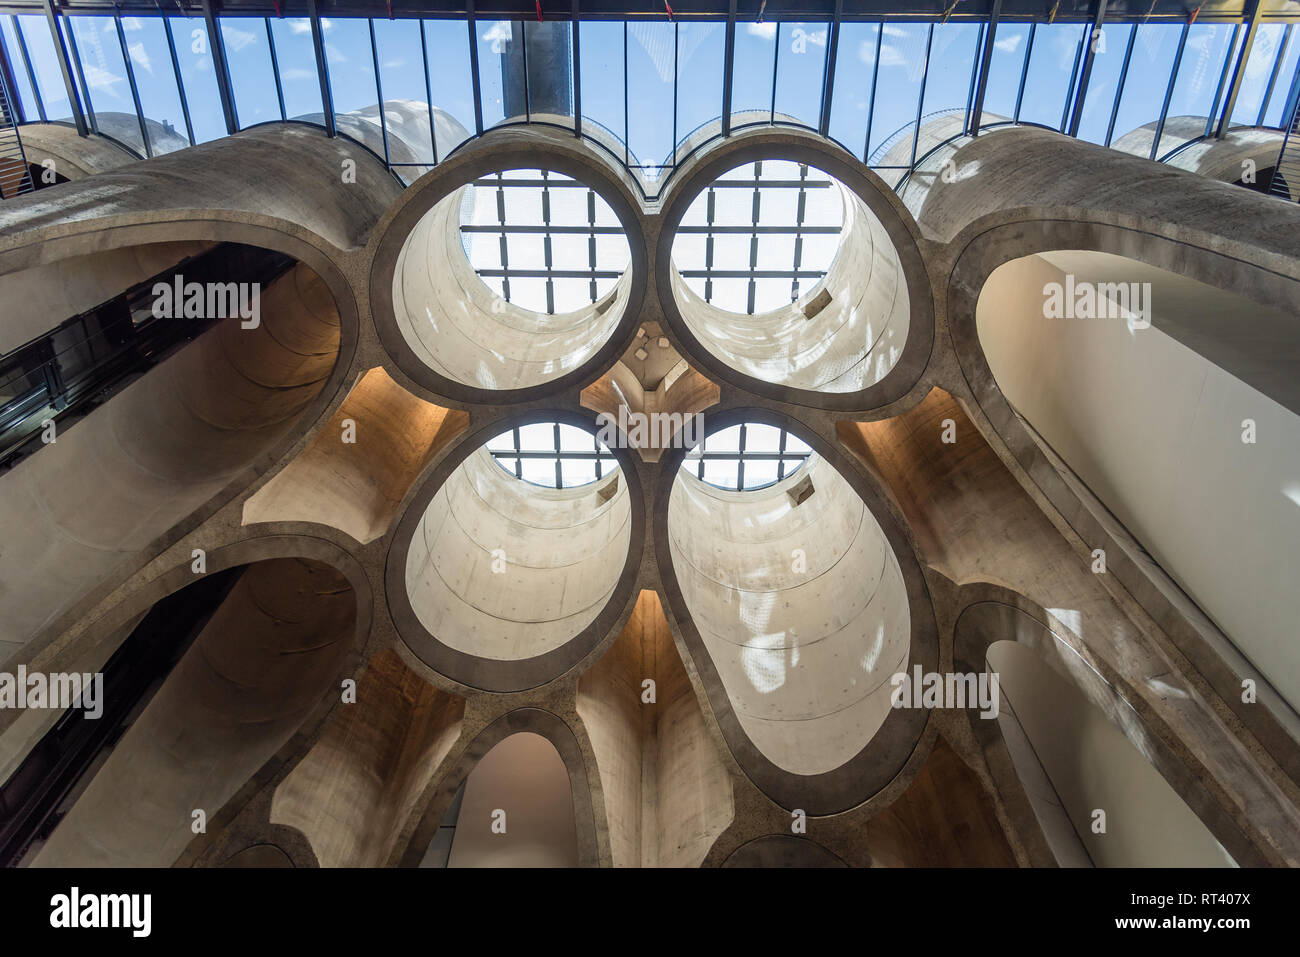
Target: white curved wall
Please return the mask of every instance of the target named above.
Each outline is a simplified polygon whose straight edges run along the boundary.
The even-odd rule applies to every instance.
[[[411,349],[437,373],[458,383],[484,389],[515,389],[539,385],[558,378],[587,362],[608,340],[623,314],[631,286],[631,269],[627,270],[611,292],[597,303],[571,313],[551,315],[535,313],[504,301],[480,280],[466,257],[459,233],[461,200],[468,185],[444,198],[418,221],[399,253],[393,281],[394,312],[400,331]]]
[[[885,377],[903,351],[910,320],[910,304],[902,265],[884,227],[862,202],[836,183],[844,203],[844,222],[838,250],[824,279],[791,305],[757,315],[733,313],[707,303],[687,286],[674,265],[672,279],[673,293],[687,327],[709,352],[741,373],[766,382],[828,393],[854,392],[870,387]],[[810,320],[803,308],[825,289],[831,293],[831,302]]]
[[[560,647],[593,622],[612,595],[624,566],[631,537],[631,505],[621,469],[597,482],[574,489],[548,489],[523,482],[501,468],[484,449],[478,449],[452,473],[430,503],[413,539],[407,556],[406,583],[412,607],[423,626],[441,642],[461,652],[496,660],[514,660],[535,657]],[[494,549],[505,552],[504,571],[493,572]],[[605,503],[598,494],[616,482],[618,491]]]
[[[910,641],[910,618],[903,576],[879,525],[851,486],[824,460],[814,455],[787,480],[757,491],[729,492],[709,486],[685,471],[679,472],[669,504],[668,524],[673,567],[687,605],[746,734],[768,759],[789,772],[812,775],[835,769],[861,751],[890,712],[890,676],[906,667]],[[786,490],[809,475],[816,491],[800,505],[794,507]],[[802,551],[806,567],[796,572],[797,549]]]
[[[1043,285],[1063,281],[1068,270],[1079,281],[1107,282],[1130,278],[1151,280],[1155,322],[1168,313],[1173,322],[1195,312],[1198,322],[1210,317],[1227,324],[1259,310],[1254,304],[1195,281],[1101,252],[1056,252],[1007,263],[991,274],[977,305],[978,331],[990,367],[1004,396],[1294,708],[1300,705],[1300,648],[1294,624],[1300,619],[1300,589],[1295,588],[1300,560],[1300,418],[1155,327],[1131,331],[1123,319],[1046,319],[1043,315]],[[1242,443],[1244,419],[1256,421],[1256,444]]]

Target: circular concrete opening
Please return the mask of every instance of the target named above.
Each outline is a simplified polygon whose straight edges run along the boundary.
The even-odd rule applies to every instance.
[[[900,359],[907,338],[911,306],[902,261],[883,224],[859,197],[830,175],[809,164],[785,160],[762,160],[738,165],[702,187],[689,201],[672,236],[671,292],[686,328],[705,350],[732,369],[761,382],[822,393],[857,393],[882,381]]]
[[[574,178],[549,170],[513,169],[482,175],[447,194],[417,220],[398,253],[392,284],[393,308],[399,333],[418,358],[440,376],[461,386],[493,391],[526,389],[549,383],[583,366],[606,344],[626,312],[633,285],[629,243],[619,218],[599,192]]]
[[[672,487],[667,523],[672,570],[687,608],[743,730],[755,747],[778,768],[798,775],[817,775],[837,769],[863,750],[890,715],[891,675],[907,669],[912,633],[908,593],[898,561],[883,530],[859,494],[831,463],[809,449],[786,477],[752,490],[741,475],[766,458],[749,459],[759,453],[737,450],[710,460],[711,436],[703,443],[704,464],[721,463],[728,470],[722,482],[701,481],[692,452],[685,458]],[[782,432],[779,428],[745,423],[745,433]]]
[[[627,481],[614,456],[596,441],[595,434],[571,424],[531,423],[508,430],[469,454],[438,488],[415,526],[404,563],[406,593],[415,618],[439,643],[462,655],[498,662],[517,662],[554,653],[589,628],[620,590],[629,560],[634,515]],[[601,478],[587,478],[600,465]]]

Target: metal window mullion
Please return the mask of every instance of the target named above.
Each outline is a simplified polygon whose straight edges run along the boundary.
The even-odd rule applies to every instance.
[[[383,95],[380,69],[377,52],[377,44],[375,36],[373,18],[367,18],[374,70],[377,97],[385,164],[391,171],[391,160],[389,139],[386,122],[385,100]]]
[[[1064,132],[1067,127],[1067,118],[1070,114],[1070,110],[1080,72],[1080,62],[1084,52],[1083,44],[1087,41],[1084,35],[1076,49],[1076,55],[1070,71],[1070,81],[1063,104],[1061,118],[1057,128],[1057,132]]]
[[[710,184],[706,200],[706,231],[705,266],[705,302],[711,302],[712,288],[712,278],[711,274],[713,262],[716,192]]]
[[[1208,112],[1203,136],[1209,136],[1214,125],[1215,118],[1218,112],[1219,103],[1223,94],[1232,61],[1232,52],[1236,49],[1237,38],[1241,28],[1241,24],[1233,24],[1233,34],[1229,46],[1229,54],[1225,57],[1223,66],[1211,109]]]
[[[627,61],[627,23],[623,22],[622,36],[623,112],[624,117],[623,134],[624,161],[625,165],[630,164],[630,148],[628,144],[630,120],[629,115],[628,74]]]
[[[153,152],[145,121],[137,85],[135,81],[134,72],[121,21],[119,10],[114,7],[113,18],[116,32],[124,61],[124,65],[142,139],[142,143],[147,158],[152,158]]]
[[[552,250],[552,240],[550,232],[550,200],[547,184],[548,171],[543,170],[541,195],[543,226],[544,226],[543,239],[544,264],[546,272],[546,292],[547,314],[554,314],[554,266]]]
[[[1117,84],[1117,88],[1107,129],[1104,145],[1109,147],[1111,143],[1126,84],[1127,76],[1137,35],[1141,25],[1134,23],[1130,32],[1125,54]]]
[[[1031,63],[1037,23],[1030,23],[1030,29],[1027,41],[1025,57],[1017,95],[1013,119],[1014,123],[1019,123],[1024,91]]]
[[[74,31],[69,20],[67,38],[70,55],[85,101],[87,121],[91,130],[98,134],[99,130],[89,86],[86,80]]]
[[[561,443],[560,438],[560,428],[559,423],[555,423],[553,433],[554,439],[555,461],[555,487],[558,489],[563,487],[561,459],[560,452]]]
[[[1288,23],[1285,27],[1282,42],[1279,46],[1279,51],[1275,60],[1265,92],[1255,126],[1263,126],[1266,113],[1269,106],[1279,72],[1289,47],[1293,24]]]
[[[475,119],[475,134],[480,136],[483,132],[483,119],[481,99],[481,85],[480,81],[476,26],[476,20],[474,0],[467,0],[467,24],[471,72],[472,91]]]
[[[680,25],[675,21],[673,22],[674,38],[673,81],[673,122],[672,147],[670,159],[674,169],[677,162],[678,128],[678,84],[679,62],[679,31]]]
[[[75,52],[75,43],[72,39],[72,31],[69,23],[68,38],[69,44],[65,42],[60,23],[61,16],[53,5],[52,0],[44,0],[44,7],[49,28],[70,104],[72,116],[79,135],[86,135],[88,131],[87,115],[83,110],[80,96],[73,78],[71,59],[74,62],[84,89],[84,77],[80,77],[80,64]],[[89,129],[96,131],[92,106],[89,110]],[[72,44],[73,54],[70,59],[68,52],[68,45]]]
[[[427,41],[424,20],[420,18],[419,23],[420,38],[426,93],[426,104],[430,126],[430,135],[433,164],[437,166],[439,159],[436,138],[436,126],[432,101],[431,79],[428,61]]]
[[[739,430],[738,450],[736,458],[737,466],[737,491],[743,491],[745,487],[744,476],[744,472],[747,430],[747,426],[742,423]]]
[[[572,11],[571,37],[572,59],[573,107],[575,136],[582,137],[581,98],[581,53],[580,49],[579,0],[573,0]]]
[[[170,25],[170,18],[163,15],[160,7],[159,14],[162,24],[163,32],[166,38],[171,62],[179,96],[188,139],[191,146],[196,145],[192,122],[177,53]]]
[[[797,301],[800,293],[799,278],[802,250],[802,238],[801,229],[806,213],[806,203],[807,193],[805,188],[801,185],[798,192],[797,199],[792,268],[792,302]],[[806,164],[800,164],[800,171],[801,179],[806,181],[808,168]]]
[[[752,315],[754,311],[756,298],[756,280],[758,245],[758,235],[756,230],[751,233],[747,301],[747,314]],[[761,162],[755,162],[754,188],[751,204],[751,217],[753,226],[757,228],[761,215]]]
[[[1095,0],[1097,7],[1091,29],[1084,35],[1083,65],[1078,74],[1078,86],[1068,124],[1063,120],[1063,127],[1069,136],[1076,136],[1081,119],[1095,58],[1096,49],[1103,27],[1103,22],[1107,9],[1107,0]],[[1067,107],[1070,100],[1067,95]]]
[[[527,45],[527,21],[520,21],[520,44],[523,87],[524,85],[525,117],[527,122],[531,122],[530,81],[528,69]]]
[[[510,302],[509,265],[508,260],[508,245],[506,228],[505,194],[504,187],[501,183],[501,174],[497,173],[498,183],[496,194],[498,218],[501,229],[499,236],[499,249],[502,268],[502,293],[506,302]]]
[[[981,56],[972,56],[971,76],[968,85],[968,90],[963,119],[963,129],[968,131],[971,118],[971,113],[975,92],[975,88]],[[986,24],[980,23],[976,47],[978,51],[982,51],[984,38],[986,34]]]
[[[24,35],[16,15],[10,15],[11,23],[18,41],[19,51],[23,59],[24,64],[36,102],[38,113],[43,123],[49,122],[36,76],[31,62]]]
[[[278,57],[269,16],[264,18],[265,27],[276,90],[278,106],[282,121],[287,120],[282,84],[278,63]]]
[[[819,134],[824,137],[828,135],[833,93],[834,74],[837,66],[838,41],[843,11],[843,0],[835,0],[835,7],[828,37],[826,53],[824,57],[822,101],[818,127]]]
[[[775,104],[781,40],[781,24],[778,20],[775,26],[773,63],[769,123],[775,124]]]
[[[1227,132],[1253,48],[1254,41],[1263,11],[1263,3],[1259,0],[1251,0],[1248,28],[1233,73],[1233,77],[1215,136],[1221,139]]]
[[[590,229],[588,236],[588,257],[591,274],[589,282],[589,293],[592,304],[596,302],[598,297],[597,282],[597,272],[595,194],[594,190],[587,188],[587,202],[588,222]]]
[[[239,128],[237,112],[225,49],[223,37],[210,0],[202,0],[202,6],[209,43],[212,53],[214,71],[228,135],[234,134]]]
[[[919,139],[920,125],[924,102],[928,76],[928,67],[932,44],[934,25],[932,22],[928,28],[926,48],[921,81],[919,90],[915,124],[909,166],[909,170],[915,167],[917,147]]]
[[[729,0],[729,8],[725,30],[723,72],[723,96],[721,126],[721,133],[723,137],[729,136],[731,131],[731,111],[732,103],[734,63],[735,32],[737,9],[737,0]]]
[[[874,108],[878,84],[880,56],[882,48],[884,21],[877,25],[877,39],[873,66],[871,90],[869,98],[866,131],[863,154],[863,162],[867,163],[870,152],[871,136],[874,117]]]
[[[982,119],[983,107],[996,37],[996,32],[1001,12],[1002,0],[993,0],[980,58],[979,73],[974,90],[973,103],[968,116],[967,131],[969,135],[978,135]]]
[[[1190,23],[1184,23],[1177,50],[1163,102],[1161,111],[1154,134],[1148,158],[1154,161],[1157,154],[1174,88],[1176,84],[1182,58],[1190,28]]]
[[[316,0],[308,0],[308,8],[315,56],[321,93],[326,133],[333,138],[337,133],[331,83],[326,53],[323,40],[323,29]]]

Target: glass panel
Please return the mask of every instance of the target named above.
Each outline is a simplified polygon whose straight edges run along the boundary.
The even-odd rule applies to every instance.
[[[723,87],[723,64],[725,52],[725,25],[718,23],[688,23],[678,22],[677,27],[678,56],[677,61],[677,137],[679,145],[686,142],[691,135],[703,127],[717,122],[721,118]],[[715,132],[721,132],[719,123]]]
[[[1285,24],[1263,24],[1258,27],[1235,104],[1231,121],[1235,125],[1255,125],[1272,70],[1280,51]]]
[[[87,96],[100,132],[121,141],[142,155],[145,149],[128,80],[115,21],[110,17],[77,16],[65,18],[71,27],[84,74]]]
[[[1134,28],[1133,24],[1104,24],[1095,41],[1096,45],[1088,88],[1078,130],[1078,137],[1098,144],[1104,143],[1118,90],[1119,80],[1128,43]]]
[[[122,24],[144,115],[149,122],[149,134],[155,155],[173,151],[190,145],[163,21],[155,17],[124,17]]]
[[[432,164],[434,159],[424,72],[424,61],[418,27],[409,21],[377,19],[373,21],[388,135],[391,161],[395,164],[407,163]],[[398,170],[411,180],[421,171],[417,169]]]
[[[348,113],[360,112],[377,106],[379,99],[375,81],[374,60],[368,21],[360,18],[322,18],[321,26],[330,78],[330,86],[336,118]],[[382,155],[383,146],[381,137],[374,142],[367,141],[367,145]],[[377,110],[370,109],[369,114],[377,123]]]
[[[1030,45],[1029,37],[1031,30],[1030,24],[1008,24],[1000,24],[997,28],[983,105],[982,126],[1013,119],[1026,55]]]
[[[1231,24],[1201,24],[1190,27],[1169,105],[1161,140],[1156,153],[1157,159],[1186,142],[1205,134],[1205,128],[1221,79],[1225,60],[1232,46],[1233,28]]]
[[[22,15],[14,17],[23,35],[49,121],[72,122],[72,114],[54,45],[45,18],[33,15]]]
[[[182,83],[196,142],[205,142],[227,135],[205,21],[200,18],[167,17],[167,25],[171,32],[180,68]]]
[[[572,27],[568,21],[549,20],[544,22],[524,21],[524,32],[528,88],[528,109],[532,118],[572,127],[573,100]]]
[[[875,100],[875,113],[872,119],[868,161],[872,165],[907,165],[910,160],[912,133],[915,122],[921,81],[925,66],[925,54],[930,25],[918,23],[884,24],[878,79],[879,88]]]
[[[0,16],[0,27],[3,31],[3,39],[16,84],[16,93],[25,118],[27,122],[39,122],[41,118],[40,113],[29,76],[25,67],[12,16]]]
[[[265,28],[265,21],[260,18],[240,18],[222,17],[218,22],[222,37],[239,125],[241,130],[262,122],[280,121],[281,117]]]
[[[442,158],[475,132],[475,113],[467,26],[464,21],[428,20],[424,22],[426,50],[435,118],[438,158]]]
[[[671,163],[674,139],[675,24],[664,21],[628,23],[627,27],[628,145],[632,161],[651,168],[640,171],[649,180],[657,179],[661,171],[658,167]]]
[[[599,135],[595,137],[612,147],[614,140],[621,144],[625,137],[624,104],[624,24],[615,22],[587,22],[580,22],[581,38],[580,50],[581,55],[582,104],[584,131],[590,125],[608,134],[608,139]]]
[[[523,47],[518,23],[510,21],[484,21],[476,24],[478,39],[477,53],[479,62],[481,109],[485,129],[497,124],[508,118],[522,120],[526,115],[523,84]]]
[[[288,119],[299,119],[310,115],[319,118],[323,111],[320,86],[309,19],[305,18],[271,19],[271,26],[284,101],[285,115]]]
[[[735,30],[731,109],[734,125],[770,121],[772,104],[772,90],[777,24],[773,22],[757,23],[736,23]]]
[[[936,25],[932,39],[922,116],[923,129],[929,117],[945,112],[959,116],[964,124],[967,103],[970,99],[974,60],[977,54],[981,31],[979,24],[957,24],[949,23]],[[917,157],[938,143],[930,139],[918,144]],[[957,128],[944,125],[943,139],[957,132]]]
[[[1078,61],[1079,46],[1085,30],[1082,24],[1041,24],[1037,27],[1019,120],[1023,123],[1035,123],[1057,129],[1062,129],[1067,98],[1070,94],[1071,81]]]
[[[1290,92],[1297,73],[1297,64],[1300,59],[1300,31],[1293,27],[1283,60],[1271,95],[1269,99],[1263,125],[1281,127],[1287,120],[1285,113]]]
[[[829,28],[827,23],[796,23],[780,23],[778,31],[778,54],[775,110],[779,118],[791,118],[811,128],[819,127]]]
[[[870,106],[877,39],[879,24],[855,23],[841,23],[829,128],[829,135],[858,157],[864,155],[868,111]]]
[[[1139,26],[1117,116],[1111,145],[1115,146],[1122,136],[1142,126],[1158,121],[1182,30],[1179,24],[1145,24]],[[1144,156],[1149,152],[1150,136],[1141,136],[1134,139],[1130,150]]]

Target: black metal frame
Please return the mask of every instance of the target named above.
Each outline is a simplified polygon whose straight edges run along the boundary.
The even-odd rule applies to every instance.
[[[489,453],[501,468],[510,473],[501,460],[510,459],[515,460],[514,478],[536,485],[540,484],[523,478],[522,463],[524,459],[554,459],[555,484],[540,486],[558,489],[583,487],[591,482],[580,485],[564,485],[562,465],[563,461],[595,461],[596,477],[593,481],[599,481],[619,467],[617,457],[600,443],[598,436],[592,434],[593,450],[589,452],[561,451],[560,423],[552,423],[552,449],[523,449],[521,445],[521,429],[517,426],[509,433],[512,437],[513,449],[497,450],[489,449]],[[605,464],[613,464],[607,473],[604,468]]]
[[[737,451],[709,451],[708,446],[710,436],[706,437],[701,444],[686,453],[681,467],[693,469],[696,478],[714,487],[732,491],[753,491],[770,487],[782,481],[798,470],[812,454],[811,448],[808,452],[787,452],[787,440],[790,434],[789,430],[772,426],[753,423],[743,423],[734,427],[739,429]],[[729,486],[717,485],[704,478],[704,468],[707,461],[737,462],[737,486],[733,489]],[[775,480],[758,485],[746,486],[744,473],[746,461],[777,461],[778,473]],[[758,452],[747,450],[748,428],[770,429],[779,432],[778,452]],[[792,462],[796,464],[787,471],[787,465]]]

